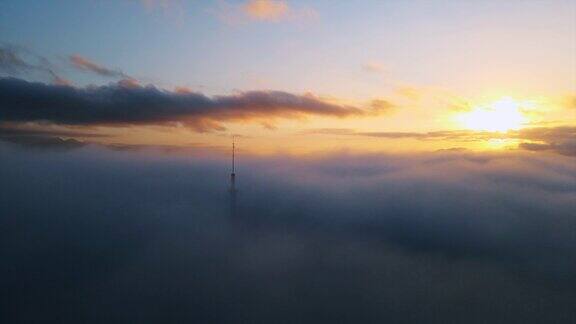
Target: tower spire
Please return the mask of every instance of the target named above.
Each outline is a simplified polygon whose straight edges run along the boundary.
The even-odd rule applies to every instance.
[[[237,191],[235,185],[235,136],[233,136],[232,139],[232,168],[230,176],[230,192],[234,194]]]
[[[230,186],[229,190],[230,198],[230,216],[235,219],[236,211],[236,200],[237,190],[235,184],[235,138],[233,135],[232,140],[232,168],[230,176]]]

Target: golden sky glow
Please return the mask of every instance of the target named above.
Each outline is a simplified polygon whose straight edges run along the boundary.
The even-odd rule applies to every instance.
[[[492,103],[486,106],[481,106],[473,107],[470,112],[462,113],[456,116],[457,121],[465,128],[481,131],[506,131],[519,128],[530,120],[522,113],[522,109],[527,108],[534,108],[534,104],[528,101],[524,102],[520,102],[508,97]]]
[[[8,6],[0,24],[7,37],[0,50],[6,61],[1,77],[11,77],[47,85],[38,95],[46,95],[44,102],[52,102],[56,94],[61,104],[51,108],[15,97],[2,104],[10,115],[3,126],[77,139],[88,143],[226,149],[233,134],[238,136],[241,150],[263,154],[279,152],[302,153],[336,150],[381,152],[430,151],[445,149],[500,150],[524,147],[540,150],[562,147],[571,138],[552,138],[548,133],[576,126],[576,23],[572,1],[450,1],[437,3],[405,1],[322,2],[262,1],[228,2],[149,2],[146,12],[138,3],[123,4],[74,2],[58,9],[38,1],[33,9],[18,5]],[[71,104],[55,85],[73,87],[80,96]],[[85,20],[77,21],[77,12],[110,14],[105,21],[88,13]],[[30,12],[51,12],[55,19],[39,20]],[[16,93],[4,78],[8,95]],[[110,34],[109,26],[123,26]],[[37,86],[20,84],[26,91]],[[526,129],[540,129],[537,136]],[[110,44],[112,50],[94,44]],[[90,96],[96,88],[99,96]]]

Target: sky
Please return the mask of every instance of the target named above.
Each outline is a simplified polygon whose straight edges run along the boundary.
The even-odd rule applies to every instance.
[[[199,123],[189,121],[191,113],[185,112],[158,120],[118,122],[115,118],[93,122],[51,120],[49,116],[21,117],[7,126],[39,128],[38,123],[48,120],[50,130],[80,126],[102,135],[99,139],[80,137],[73,138],[88,143],[191,147],[197,145],[225,147],[233,134],[241,138],[243,149],[253,154],[273,154],[279,152],[300,154],[347,150],[378,152],[432,151],[440,149],[463,148],[476,150],[517,149],[525,142],[536,145],[552,144],[532,138],[518,138],[515,133],[521,128],[552,127],[575,127],[576,62],[576,6],[573,1],[387,1],[363,1],[359,3],[326,1],[193,1],[147,0],[141,1],[1,1],[0,38],[3,54],[0,72],[3,76],[82,89],[107,86],[153,88],[176,97],[188,92],[213,98],[219,96],[245,96],[251,92],[261,92],[273,102],[245,103],[248,108]],[[332,108],[353,107],[363,113],[318,113],[301,102],[287,108],[284,101],[303,98],[331,104]],[[467,139],[425,138],[422,134],[438,131],[467,131],[474,134]],[[274,91],[295,95],[292,99],[282,98]],[[484,131],[497,131],[503,134],[481,135]],[[259,112],[251,111],[252,107],[260,105]],[[495,127],[492,120],[501,120]]]
[[[224,0],[206,1],[150,0],[0,1],[0,323],[490,323],[576,323],[576,257],[576,2],[566,0],[372,1]],[[235,171],[231,167],[232,141],[235,146]]]

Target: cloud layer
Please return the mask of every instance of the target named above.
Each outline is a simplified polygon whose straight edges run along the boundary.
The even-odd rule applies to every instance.
[[[574,308],[576,259],[573,209],[576,198],[576,169],[571,158],[550,155],[441,153],[425,155],[336,155],[302,160],[281,156],[259,160],[243,155],[238,173],[239,196],[236,215],[229,215],[227,195],[228,160],[210,156],[199,158],[103,151],[89,147],[61,153],[15,150],[0,145],[1,180],[0,257],[7,266],[0,268],[0,299],[6,308],[0,315],[2,322],[35,321],[66,323],[185,322],[253,322],[374,323],[571,323],[576,315]]]
[[[576,127],[570,126],[560,126],[558,127],[537,127],[512,130],[505,132],[462,130],[430,131],[431,132],[367,132],[344,128],[333,128],[313,129],[306,132],[316,134],[375,137],[386,139],[411,139],[436,141],[434,140],[468,142],[487,141],[491,139],[516,139],[526,141],[519,144],[519,148],[532,151],[549,151],[568,156],[576,156]]]
[[[341,117],[363,115],[368,112],[355,107],[328,103],[309,95],[301,96],[279,91],[250,91],[235,95],[208,97],[199,93],[173,92],[162,90],[152,86],[142,87],[132,83],[128,84],[120,82],[106,86],[96,86],[85,88],[78,88],[31,82],[13,78],[0,79],[0,111],[4,121],[21,122],[45,122],[68,125],[121,125],[182,123],[200,130],[223,130],[222,122],[234,120],[284,118],[291,118],[311,115]]]

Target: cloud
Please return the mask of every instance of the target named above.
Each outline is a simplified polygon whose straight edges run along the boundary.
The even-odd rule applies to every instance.
[[[385,70],[385,68],[383,64],[379,62],[373,61],[367,63],[362,66],[363,70],[367,72],[380,74],[384,72]]]
[[[238,94],[209,97],[199,93],[173,92],[159,89],[152,86],[142,87],[135,83],[122,81],[116,84],[79,88],[31,82],[13,78],[0,79],[0,112],[4,121],[21,122],[46,122],[65,125],[139,125],[143,124],[158,125],[165,125],[176,122],[180,122],[198,130],[223,130],[222,122],[239,120],[285,118],[292,118],[310,115],[338,117],[359,116],[367,115],[371,112],[351,106],[341,105],[324,102],[312,95],[297,95],[279,91],[249,91]]]
[[[431,131],[429,132],[395,132],[385,131],[381,132],[371,131],[358,131],[353,129],[331,128],[325,128],[321,129],[313,129],[306,132],[320,134],[343,135],[361,136],[391,139],[401,139],[405,138],[423,140],[448,140],[471,141],[481,141],[493,138],[506,138],[510,136],[505,133],[484,131],[462,130]]]
[[[575,109],[576,111],[576,95],[567,95],[569,96],[565,96],[563,102],[563,106],[567,108],[568,109]]]
[[[61,86],[71,86],[73,85],[71,81],[60,76],[54,73],[51,73],[53,77],[53,84]]]
[[[147,323],[170,322],[202,323],[273,322],[280,318],[285,323],[530,323],[571,323],[576,314],[573,304],[576,295],[573,204],[576,197],[576,166],[569,157],[509,152],[505,154],[437,153],[422,155],[354,155],[340,152],[321,157],[242,156],[237,173],[239,191],[236,214],[229,213],[227,190],[228,157],[163,155],[138,151],[107,151],[90,145],[73,151],[24,150],[0,145],[0,203],[4,217],[0,217],[0,236],[4,245],[0,257],[10,267],[0,267],[0,297],[7,310],[0,315],[5,323],[40,320],[74,324],[86,320],[110,323]]]
[[[30,69],[34,69],[34,66],[24,61],[20,56],[17,49],[8,47],[0,47],[0,71],[5,73],[12,74],[16,74]]]
[[[70,55],[69,59],[72,65],[76,68],[83,71],[92,72],[104,77],[123,78],[131,78],[121,71],[108,68],[94,62],[90,60],[79,55]]]
[[[516,132],[518,137],[520,138],[537,141],[553,142],[562,141],[568,139],[576,138],[576,127],[572,126],[561,126],[557,127],[541,127],[527,128],[521,129]]]
[[[269,122],[263,121],[259,124],[265,129],[270,130],[276,130],[277,128],[274,124]]]
[[[119,81],[118,81],[117,85],[120,87],[127,88],[131,88],[135,89],[141,87],[140,82],[137,80],[130,78],[126,78],[128,79],[123,79]],[[178,92],[177,89],[176,92]]]
[[[46,128],[46,126],[30,125],[21,125],[17,126],[6,123],[0,123],[0,141],[21,146],[46,149],[73,149],[82,147],[88,143],[77,138],[84,138],[107,137],[105,134],[93,133],[86,131],[82,131],[55,129]]]
[[[4,44],[0,46],[0,78],[2,75],[15,76],[30,74],[38,74],[45,78],[48,77],[54,84],[63,85],[71,85],[70,81],[58,75],[50,61],[44,57],[35,54],[29,50],[18,46]]]
[[[287,2],[282,0],[250,0],[245,4],[243,5],[243,9],[247,16],[255,20],[277,21],[287,16],[289,12],[289,8]]]
[[[280,0],[249,0],[240,5],[235,5],[225,2],[221,2],[219,8],[215,12],[218,18],[226,23],[234,25],[252,21],[269,22],[291,21],[294,22],[305,22],[318,19],[318,14],[312,7],[298,7],[296,8],[289,6],[288,1]]]
[[[77,140],[73,138],[68,138],[48,136],[28,136],[24,135],[12,136],[8,136],[0,135],[0,141],[2,141],[21,146],[34,148],[47,149],[66,149],[64,150],[80,148],[86,144],[81,141]]]
[[[395,92],[402,97],[408,99],[412,101],[420,101],[424,96],[426,91],[420,88],[414,87],[415,86],[410,86],[402,85],[404,86],[400,86],[396,87]]]
[[[482,141],[495,138],[505,138],[509,137],[505,133],[484,131],[460,130],[448,130],[444,131],[416,132],[356,132],[352,135],[383,138],[394,139],[405,138],[409,138],[423,140],[447,140],[470,141]]]
[[[386,114],[392,112],[396,107],[394,104],[387,100],[380,99],[376,99],[371,101],[370,105],[372,109],[372,111],[376,114]]]
[[[576,140],[572,140],[559,143],[542,144],[536,143],[521,143],[520,146],[521,148],[532,151],[551,151],[563,155],[576,157]]]
[[[77,137],[103,137],[108,136],[104,134],[94,133],[83,131],[68,130],[58,129],[51,129],[36,125],[19,125],[17,126],[6,123],[0,123],[0,136],[7,136],[5,135],[16,136],[22,135],[29,136],[54,136]]]
[[[571,140],[565,141],[558,143],[534,143],[528,142],[518,144],[520,148],[531,151],[551,151],[562,155],[571,156],[576,156],[576,140],[572,139]]]
[[[382,138],[389,139],[411,139],[437,141],[453,141],[468,142],[487,141],[491,139],[516,139],[529,142],[520,143],[519,148],[532,151],[549,151],[569,156],[576,156],[576,127],[570,126],[560,126],[558,127],[537,127],[512,130],[505,132],[482,131],[466,130],[456,130],[421,132],[376,132],[372,131],[368,132],[342,128],[327,128],[307,130],[306,133],[332,135],[361,136]]]
[[[576,127],[568,126],[563,126],[559,127],[545,127],[529,128],[518,131],[518,138],[531,141],[519,144],[520,148],[531,151],[549,151],[568,156],[576,156]]]

